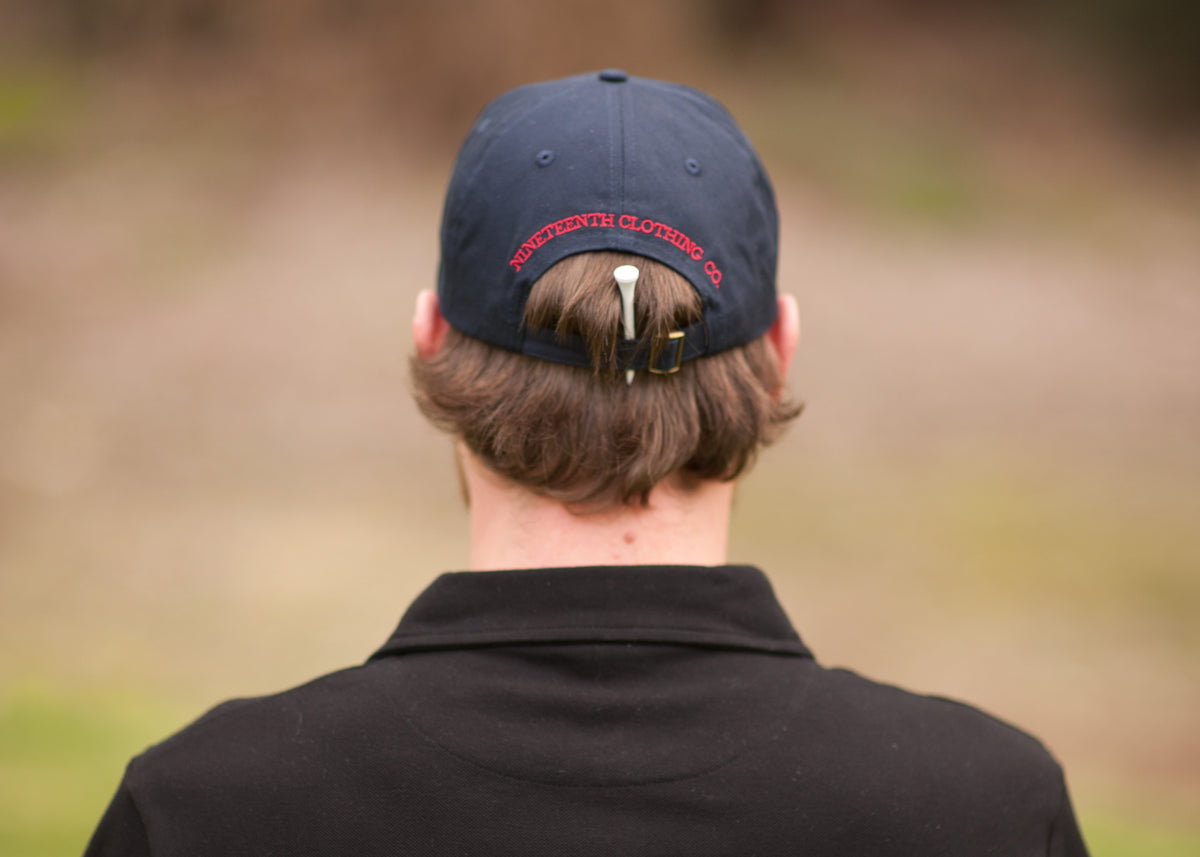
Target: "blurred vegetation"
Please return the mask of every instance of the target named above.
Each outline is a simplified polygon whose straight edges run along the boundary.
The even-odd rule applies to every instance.
[[[777,56],[797,66],[819,62],[831,41],[866,38],[885,53],[902,45],[904,32],[917,28],[1015,32],[1081,58],[1125,94],[1132,114],[1166,128],[1196,130],[1200,119],[1200,5],[1182,0],[1022,0],[1006,3],[977,0],[814,2],[783,0],[615,0],[602,4],[564,4],[550,0],[453,0],[449,2],[362,0],[0,0],[0,44],[16,51],[50,52],[82,61],[160,62],[212,75],[238,74],[310,89],[312,96],[336,99],[369,96],[398,120],[419,107],[424,121],[459,128],[487,98],[502,89],[528,79],[626,62],[648,75],[689,66],[718,75],[749,59]],[[335,65],[346,75],[324,90],[311,72],[329,73]]]
[[[63,66],[29,65],[14,69],[0,68],[0,162],[25,166],[53,157],[62,151],[77,121],[83,99],[80,81]]]
[[[1052,0],[1041,4],[1030,2],[1032,8],[1039,9],[1054,33],[1069,40],[1113,70],[1138,99],[1145,115],[1167,125],[1175,124],[1195,130],[1200,118],[1200,4],[1187,0]]]

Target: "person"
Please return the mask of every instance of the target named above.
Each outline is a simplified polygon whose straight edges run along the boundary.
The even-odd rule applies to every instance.
[[[273,696],[229,701],[131,762],[87,855],[690,855],[1086,855],[1060,767],[1036,739],[965,704],[917,695],[818,663],[793,629],[759,569],[725,564],[729,513],[735,480],[799,412],[784,383],[800,335],[796,302],[776,293],[777,217],[772,187],[750,143],[724,108],[697,90],[610,70],[519,87],[484,108],[461,149],[445,198],[438,291],[419,295],[413,323],[415,396],[425,415],[453,436],[470,515],[470,570],[440,576],[410,606],[392,637],[365,663]]]

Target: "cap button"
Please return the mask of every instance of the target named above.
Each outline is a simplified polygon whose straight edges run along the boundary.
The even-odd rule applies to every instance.
[[[628,78],[627,74],[624,70],[610,68],[599,72],[598,76],[601,81],[615,83],[627,82]]]

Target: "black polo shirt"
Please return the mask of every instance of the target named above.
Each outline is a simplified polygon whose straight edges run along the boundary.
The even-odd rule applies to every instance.
[[[816,663],[789,623],[763,574],[751,567],[603,567],[446,574],[416,599],[391,638],[368,662],[274,696],[229,701],[133,761],[87,852],[98,855],[289,855],[740,855],[923,855],[1085,855],[1059,766],[1035,739],[967,705],[913,694]]]

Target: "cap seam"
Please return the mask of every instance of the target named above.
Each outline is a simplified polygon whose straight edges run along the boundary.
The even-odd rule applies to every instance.
[[[478,154],[476,167],[464,177],[466,185],[471,185],[486,166],[485,158],[481,157],[483,153],[528,115],[550,103],[567,98],[570,93],[564,90],[540,95],[535,98],[523,109],[500,120],[493,119],[495,129],[484,150]],[[494,112],[494,106],[489,104],[476,120],[472,127],[472,131],[484,119],[493,118],[486,114],[490,111]],[[535,84],[530,87],[535,88],[539,85]]]

